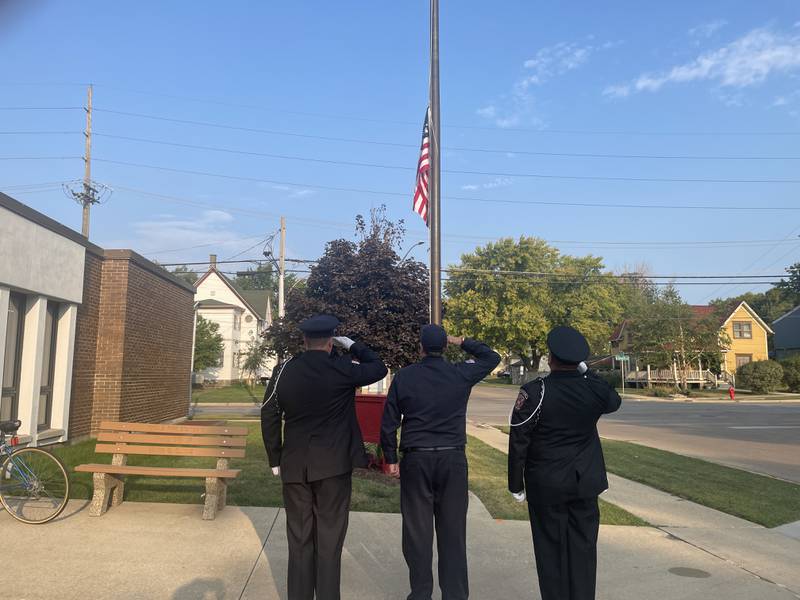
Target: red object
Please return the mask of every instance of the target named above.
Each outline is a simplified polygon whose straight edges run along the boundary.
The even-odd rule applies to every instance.
[[[386,398],[385,394],[356,393],[356,410],[358,423],[361,430],[364,442],[371,443],[380,444],[381,422]],[[380,458],[372,456],[370,463],[380,468],[386,473],[386,467],[382,454]]]
[[[381,422],[386,399],[386,395],[382,394],[356,393],[356,409],[357,417],[364,441],[368,443],[380,443],[380,438]]]
[[[729,395],[731,400],[734,401],[735,401],[735,390],[733,386],[730,386],[729,389]]]
[[[17,447],[15,446],[19,445],[19,440],[18,436],[13,436],[12,438],[11,436],[10,445],[13,447]]]
[[[418,163],[417,177],[413,201],[413,210],[421,216],[428,225],[428,203],[430,166],[429,143],[429,110],[426,110],[426,115],[423,130],[420,157]]]

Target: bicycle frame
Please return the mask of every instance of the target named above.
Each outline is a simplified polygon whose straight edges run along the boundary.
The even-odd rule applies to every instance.
[[[5,435],[0,438],[0,461],[6,457],[10,458],[4,471],[0,476],[4,478],[10,478],[13,471],[18,474],[26,489],[30,489],[33,486],[36,476],[23,460],[14,457],[15,452],[14,447],[5,442]]]

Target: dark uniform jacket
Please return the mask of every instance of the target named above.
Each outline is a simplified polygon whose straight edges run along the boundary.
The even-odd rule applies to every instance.
[[[555,371],[542,380],[535,380],[522,387],[512,414],[508,458],[508,478],[510,492],[521,492],[524,486],[530,503],[547,505],[564,503],[576,499],[597,496],[608,488],[608,484],[603,454],[596,425],[602,415],[616,411],[621,406],[621,398],[614,389],[591,372],[582,375],[576,371]],[[525,422],[535,410],[539,402],[542,383],[546,388],[538,420],[534,417],[523,425],[512,426]]]
[[[396,431],[402,420],[402,428],[400,448],[464,446],[466,442],[466,410],[471,389],[494,369],[500,361],[500,356],[485,344],[472,339],[465,339],[461,347],[476,359],[454,364],[441,357],[425,356],[421,361],[400,370],[391,384],[382,420],[381,443],[386,460],[390,464],[397,463],[397,440]]]
[[[367,462],[361,432],[357,421],[355,407],[355,388],[371,384],[385,377],[387,369],[377,354],[363,343],[357,342],[349,349],[352,356],[334,356],[322,351],[306,351],[276,368],[265,393],[265,402],[261,410],[262,433],[271,468],[280,465],[282,480],[287,483],[311,482],[344,474],[356,467],[365,467]],[[286,424],[282,432],[282,420]]]

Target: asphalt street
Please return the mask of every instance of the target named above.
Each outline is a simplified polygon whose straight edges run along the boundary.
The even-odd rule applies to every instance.
[[[634,442],[790,480],[800,482],[800,403],[737,403],[665,402],[627,399],[619,411],[602,419],[598,428],[603,437]],[[473,421],[494,424],[505,424],[517,392],[515,387],[480,385],[473,390],[468,414]]]

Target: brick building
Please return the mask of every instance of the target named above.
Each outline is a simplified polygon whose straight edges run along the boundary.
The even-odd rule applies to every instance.
[[[0,420],[19,418],[23,423],[19,433],[23,442],[39,445],[87,436],[96,430],[101,419],[154,422],[185,417],[190,403],[190,378],[192,350],[194,288],[131,250],[103,250],[69,228],[0,193],[0,372],[2,376]]]

